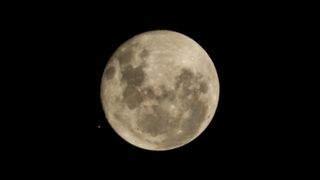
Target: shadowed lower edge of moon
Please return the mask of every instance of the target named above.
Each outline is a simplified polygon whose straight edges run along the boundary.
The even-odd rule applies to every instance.
[[[165,135],[163,140],[160,142],[147,142],[156,145],[156,148],[148,148],[141,145],[130,142],[124,138],[125,140],[134,145],[141,148],[151,150],[167,150],[176,148],[186,144],[198,136],[201,124],[208,119],[208,104],[200,100],[200,94],[206,94],[208,90],[207,82],[200,78],[203,76],[200,74],[195,75],[193,72],[186,68],[181,69],[180,74],[175,79],[175,90],[169,90],[163,87],[160,95],[155,95],[152,87],[147,87],[141,88],[141,85],[147,75],[143,70],[144,64],[134,68],[130,63],[134,49],[129,48],[113,57],[118,60],[121,68],[119,69],[122,76],[121,83],[127,84],[122,94],[123,98],[118,103],[124,104],[131,110],[137,110],[139,115],[136,122],[136,130],[131,127],[127,127],[129,131],[141,140],[148,141],[144,136],[144,134],[149,136],[156,137],[160,135]],[[161,105],[162,101],[166,101],[177,105],[180,109],[176,116],[172,116],[168,109],[164,108]],[[112,80],[115,76],[117,69],[113,66],[107,66],[104,73],[106,81]],[[145,101],[156,101],[160,103],[151,106],[152,113],[146,113],[140,105]],[[121,115],[121,110],[113,114],[117,121],[123,121]],[[144,48],[140,54],[140,58],[146,58],[150,53]],[[196,84],[195,88],[190,88],[190,84]],[[188,116],[184,117],[183,112],[188,112]],[[117,133],[121,136],[115,127],[113,127]],[[132,47],[136,48],[138,45],[136,44]]]

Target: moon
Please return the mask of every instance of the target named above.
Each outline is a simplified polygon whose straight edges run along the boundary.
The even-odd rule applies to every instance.
[[[207,127],[213,118],[218,104],[219,94],[219,81],[216,69],[212,60],[203,48],[195,41],[183,34],[177,32],[166,30],[153,30],[136,35],[125,42],[115,51],[109,60],[104,70],[101,81],[101,93],[100,95],[103,109],[107,120],[114,131],[123,139],[129,143],[137,147],[148,150],[160,151],[174,149],[185,145],[196,139]]]

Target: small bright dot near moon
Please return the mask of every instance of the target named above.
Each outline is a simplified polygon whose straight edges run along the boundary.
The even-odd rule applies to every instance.
[[[143,149],[160,151],[174,149],[187,144],[196,139],[206,128],[213,118],[218,104],[219,90],[219,82],[217,73],[213,61],[202,47],[196,42],[187,36],[177,32],[165,30],[157,30],[143,33],[135,36],[122,44],[113,54],[107,64],[104,71],[101,82],[101,99],[106,118],[113,129],[122,139],[135,146]]]

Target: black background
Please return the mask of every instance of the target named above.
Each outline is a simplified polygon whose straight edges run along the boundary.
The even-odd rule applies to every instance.
[[[8,117],[6,123],[6,161],[9,175],[14,175],[16,171],[23,173],[26,177],[57,176],[99,176],[107,179],[114,173],[120,177],[128,175],[146,176],[145,172],[165,177],[172,173],[183,174],[213,174],[236,175],[240,173],[251,174],[258,171],[261,175],[284,171],[284,167],[294,163],[297,159],[292,158],[294,143],[299,134],[291,133],[295,121],[287,116],[296,110],[287,105],[296,103],[296,93],[290,91],[297,81],[301,83],[301,79],[293,75],[299,62],[292,58],[292,50],[298,54],[298,48],[294,45],[299,37],[291,38],[300,12],[294,11],[288,13],[286,6],[276,6],[240,4],[219,5],[215,4],[193,4],[189,7],[179,6],[175,7],[163,2],[161,6],[155,2],[135,5],[124,2],[117,4],[87,4],[78,2],[73,4],[50,4],[32,3],[15,5],[6,14],[6,53],[8,61],[6,68],[6,113]],[[194,39],[204,48],[213,60],[219,75],[221,92],[218,107],[213,120],[207,129],[194,141],[178,149],[162,152],[155,152],[139,149],[123,141],[111,128],[107,123],[101,106],[99,94],[102,72],[109,58],[119,45],[131,37],[143,31],[162,29],[178,31]]]

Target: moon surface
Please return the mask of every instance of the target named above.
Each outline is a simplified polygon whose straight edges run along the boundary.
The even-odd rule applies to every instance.
[[[104,112],[109,123],[116,133],[126,141],[135,146],[143,149],[160,151],[174,149],[187,144],[198,137],[206,128],[213,118],[217,107],[219,96],[219,82],[217,72],[212,60],[202,47],[196,42],[187,36],[177,32],[166,30],[156,30],[142,33],[135,36],[124,43],[117,49],[109,60],[104,70],[101,82],[101,99]]]

